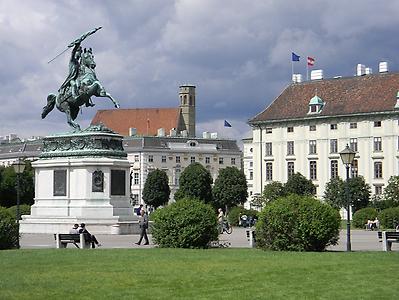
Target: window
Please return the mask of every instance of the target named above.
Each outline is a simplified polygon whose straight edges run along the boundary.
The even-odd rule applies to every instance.
[[[309,127],[309,131],[316,131],[316,125],[310,125]]]
[[[374,121],[374,127],[381,127],[381,121]]]
[[[375,162],[374,165],[374,178],[378,179],[382,178],[382,162]]]
[[[235,165],[236,163],[236,159],[235,158],[231,158],[231,165]]]
[[[266,163],[266,181],[272,181],[273,179],[272,172],[273,174],[272,163]]]
[[[253,151],[253,148],[250,148],[250,153],[254,152]]]
[[[350,129],[356,129],[357,127],[357,123],[355,122],[351,123],[350,124]]]
[[[287,144],[287,155],[294,155],[294,141],[288,141]]]
[[[375,186],[375,194],[378,195],[382,195],[382,186]]]
[[[397,150],[399,150],[399,135],[398,137]]]
[[[134,162],[139,162],[139,155],[134,155]]]
[[[337,124],[330,124],[330,129],[333,130],[337,130]]]
[[[253,171],[250,171],[249,176],[249,180],[253,180]]]
[[[149,155],[148,158],[148,162],[153,162],[154,158],[153,160],[153,155]]]
[[[180,156],[176,156],[176,163],[180,163],[181,161],[181,160]]]
[[[219,164],[222,165],[224,164],[224,158],[223,157],[219,157]]]
[[[338,143],[337,139],[331,139],[330,142],[330,153],[337,153],[338,151]]]
[[[317,106],[315,105],[313,105],[310,107],[310,111],[313,113],[317,112]]]
[[[374,137],[374,152],[377,152],[382,151],[382,138],[380,137]]]
[[[195,163],[196,160],[194,156],[191,156],[190,161],[191,163]]]
[[[293,132],[294,132],[294,127],[287,127],[287,132],[290,132],[288,133]]]
[[[251,167],[253,167],[253,162],[251,160],[249,163],[250,168]]]
[[[358,160],[354,160],[352,163],[351,169],[352,173],[352,177],[357,177],[358,175]]]
[[[139,183],[139,173],[135,172],[133,175],[133,181],[134,185],[138,185]]]
[[[317,153],[316,144],[316,140],[310,140],[309,143],[309,154],[315,154]]]
[[[210,164],[210,157],[205,157],[205,162],[206,164]]]
[[[337,178],[338,176],[338,161],[336,160],[331,160],[330,164],[331,166],[331,179],[333,178]]]
[[[358,151],[357,142],[357,138],[351,138],[350,141],[350,145],[349,145],[351,149],[352,150],[356,152]]]
[[[268,142],[266,143],[265,144],[266,149],[265,154],[267,156],[272,156],[272,143],[270,142]]]
[[[272,132],[272,128],[270,127],[268,127],[265,129],[266,133],[267,134],[273,133]]]
[[[294,172],[294,162],[288,162],[287,165],[287,173],[288,177],[289,177],[294,174],[295,170]]]
[[[310,179],[313,180],[317,180],[317,162],[315,161],[310,161],[309,164],[309,169]]]
[[[162,163],[166,163],[166,156],[164,155],[162,156],[161,157],[161,161]]]

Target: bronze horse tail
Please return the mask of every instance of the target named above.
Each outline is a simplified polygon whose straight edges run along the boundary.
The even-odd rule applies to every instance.
[[[43,112],[42,110],[41,118],[44,119],[47,115],[49,113],[53,110],[55,105],[56,99],[56,95],[54,94],[49,94],[47,98],[47,105],[43,107]]]

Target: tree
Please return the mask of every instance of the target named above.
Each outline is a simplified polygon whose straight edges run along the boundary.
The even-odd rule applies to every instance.
[[[316,188],[311,180],[306,179],[303,175],[298,172],[289,177],[287,181],[284,186],[285,193],[288,194],[294,194],[306,196],[314,196],[316,192]]]
[[[344,182],[341,178],[337,177],[332,179],[326,184],[324,195],[323,197],[325,201],[335,208],[339,209],[345,206],[346,202],[344,192]]]
[[[384,195],[383,193],[384,199],[384,200],[392,202],[394,204],[399,205],[399,176],[391,176],[388,181],[388,183],[385,189],[384,190]]]
[[[152,206],[156,208],[167,203],[169,200],[170,192],[170,188],[168,184],[168,177],[165,171],[156,169],[149,173],[144,186],[143,193],[143,199],[146,204]]]
[[[356,177],[350,178],[344,186],[347,186],[347,190],[345,195],[349,195],[349,200],[353,208],[353,212],[365,207],[369,204],[370,194],[370,185],[367,184],[362,176],[360,176]]]
[[[0,206],[8,207],[16,205],[16,196],[17,176],[12,166],[0,169]],[[24,172],[20,176],[20,203],[25,204],[32,205],[34,201],[34,172],[32,167],[30,161],[26,160],[25,163],[26,163]]]
[[[265,204],[276,200],[281,197],[283,197],[287,195],[286,191],[283,184],[282,183],[277,181],[273,181],[265,186],[264,189],[263,193],[263,197],[262,197],[265,203]]]
[[[247,187],[247,183],[246,178],[244,173],[235,167],[227,167],[220,170],[212,190],[213,198],[213,203],[215,207],[232,207],[246,202],[248,196]]]
[[[210,172],[206,169],[199,163],[194,163],[185,168],[185,169],[181,174],[179,184],[179,188],[174,197],[175,200],[179,200],[185,198],[195,198],[203,201],[209,204],[212,200],[212,188],[211,186],[213,182]]]

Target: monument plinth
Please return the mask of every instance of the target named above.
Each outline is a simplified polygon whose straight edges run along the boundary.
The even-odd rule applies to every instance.
[[[88,127],[88,129],[71,133],[54,135],[44,138],[44,147],[39,159],[31,164],[35,170],[35,203],[31,209],[31,215],[22,217],[20,228],[20,233],[45,233],[68,232],[73,223],[86,223],[90,231],[97,233],[132,233],[135,219],[130,201],[130,166],[122,144],[122,136],[115,133],[102,125]]]

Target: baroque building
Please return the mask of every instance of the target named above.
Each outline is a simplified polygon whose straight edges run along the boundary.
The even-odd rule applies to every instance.
[[[342,78],[323,79],[322,72],[308,82],[295,82],[286,87],[278,97],[264,110],[249,121],[253,135],[253,194],[261,194],[265,185],[273,181],[286,182],[289,176],[295,172],[299,172],[313,181],[317,189],[317,197],[322,198],[327,182],[338,176],[346,178],[345,168],[341,161],[339,153],[347,144],[357,153],[351,169],[351,176],[361,175],[372,188],[372,194],[381,194],[391,175],[399,175],[399,74],[389,72],[380,65],[380,72],[375,74],[360,72],[358,76]],[[250,174],[251,170],[247,168],[246,173]]]

